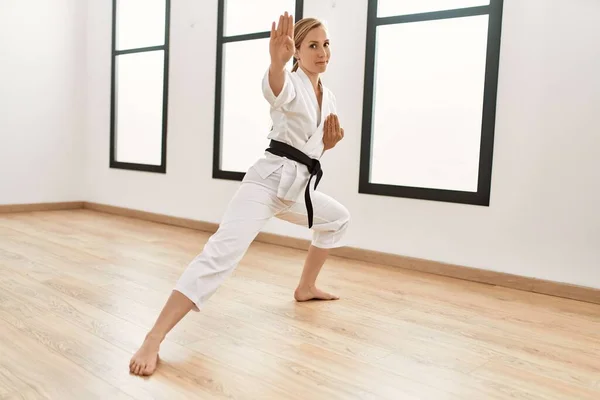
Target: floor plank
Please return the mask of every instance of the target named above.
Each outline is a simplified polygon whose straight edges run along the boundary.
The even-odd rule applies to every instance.
[[[128,397],[117,387],[110,384],[86,370],[73,363],[44,344],[48,338],[42,334],[35,338],[29,335],[23,334],[23,330],[27,329],[26,320],[18,321],[18,327],[6,320],[2,319],[0,331],[0,370],[9,372],[3,374],[18,378],[20,383],[13,387],[4,397],[9,398],[19,398],[22,393],[25,398],[62,399],[74,399],[78,398],[95,399],[103,399],[115,397],[126,398]]]
[[[319,279],[321,285],[342,297],[336,302],[295,303],[292,296],[306,254],[302,251],[254,242],[238,268],[200,313],[191,313],[170,333],[161,350],[161,362],[156,375],[145,379],[128,374],[129,359],[153,323],[181,272],[207,241],[207,233],[86,210],[0,214],[0,399],[80,398],[155,399],[224,398],[241,399],[600,399],[600,305],[596,305],[338,258],[330,258]]]

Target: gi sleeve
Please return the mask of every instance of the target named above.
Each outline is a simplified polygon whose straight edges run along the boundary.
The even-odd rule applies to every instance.
[[[275,96],[269,82],[269,70],[268,68],[263,78],[262,87],[263,94],[265,98],[273,108],[279,108],[287,104],[292,101],[296,97],[296,92],[292,80],[291,74],[288,70],[284,70],[284,82],[283,87],[281,91],[278,96]]]

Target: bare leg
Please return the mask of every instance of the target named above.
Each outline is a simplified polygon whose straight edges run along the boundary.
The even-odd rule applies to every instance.
[[[331,248],[340,247],[340,244],[349,224],[350,216],[348,210],[336,200],[325,194],[314,191],[312,196],[315,213],[313,229],[314,233],[312,243],[309,249],[300,281],[293,296],[297,301],[320,300],[337,300],[339,297],[316,288],[316,280],[329,254]],[[307,226],[306,206],[298,201],[283,212],[276,214],[277,218],[299,225]]]
[[[155,371],[157,364],[160,345],[170,330],[190,311],[194,305],[192,301],[178,291],[173,291],[161,312],[154,326],[148,333],[142,345],[132,358],[130,362],[130,372],[136,375],[140,375],[149,376]]]
[[[297,288],[294,294],[295,299],[300,302],[311,300],[336,300],[340,298],[330,293],[324,292],[316,288],[316,280],[320,271],[326,260],[330,250],[316,247],[311,245],[309,249],[307,257],[305,261],[304,268]]]
[[[276,198],[276,191],[263,186],[244,182],[234,196],[228,206],[218,230],[208,241],[201,252],[190,263],[182,274],[152,329],[148,333],[143,344],[132,358],[130,364],[130,371],[137,375],[151,375],[156,369],[160,344],[175,325],[190,311],[197,311],[213,295],[224,280],[233,272],[257,234],[273,215],[286,205]]]

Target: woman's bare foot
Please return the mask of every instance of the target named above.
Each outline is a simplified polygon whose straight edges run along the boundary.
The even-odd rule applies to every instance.
[[[328,293],[314,287],[298,287],[295,291],[294,296],[295,300],[299,302],[303,302],[311,300],[338,300],[339,298],[338,296]]]
[[[193,308],[194,304],[191,300],[182,293],[176,290],[173,290],[154,325],[147,335],[142,345],[132,358],[129,365],[131,373],[137,375],[148,376],[152,374],[156,369],[159,358],[158,355],[160,345],[172,328]]]
[[[130,372],[136,375],[143,376],[149,376],[153,374],[156,369],[159,357],[158,354],[162,338],[148,334],[139,350],[135,353],[130,362]]]

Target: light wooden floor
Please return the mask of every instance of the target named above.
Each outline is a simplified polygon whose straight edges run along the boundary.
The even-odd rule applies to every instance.
[[[304,252],[255,243],[234,274],[215,295],[204,312],[190,314],[171,334],[162,349],[162,362],[157,373],[148,379],[128,375],[128,361],[157,315],[179,274],[208,238],[205,233],[83,210],[0,215],[0,399],[200,399],[223,398],[248,399],[561,399],[600,399],[600,306],[340,259],[330,259],[320,278],[321,286],[342,296],[338,302],[295,304],[292,294],[302,267]]]

